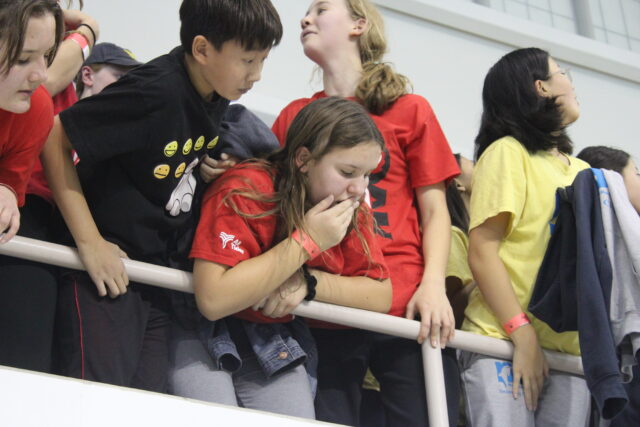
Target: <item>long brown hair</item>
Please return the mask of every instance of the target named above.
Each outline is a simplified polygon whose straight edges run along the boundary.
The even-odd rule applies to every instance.
[[[304,146],[311,154],[308,161],[318,161],[335,148],[350,148],[365,143],[374,143],[384,150],[383,137],[365,109],[358,103],[337,97],[328,97],[314,101],[302,109],[296,116],[288,129],[285,146],[270,155],[264,160],[252,160],[243,164],[261,167],[270,172],[274,181],[274,194],[265,196],[257,191],[248,181],[245,187],[230,191],[222,201],[230,207],[239,215],[246,218],[259,218],[275,214],[279,218],[275,242],[290,236],[295,229],[305,231],[304,215],[311,206],[307,196],[307,177],[296,163],[296,154]],[[252,214],[241,211],[233,201],[233,196],[240,196],[265,203],[274,204],[273,208],[259,214]],[[352,226],[356,231],[366,253],[370,253],[361,232],[359,226],[368,226],[372,224],[358,224],[358,211],[352,220]]]
[[[411,84],[408,78],[394,71],[390,63],[382,62],[387,47],[382,16],[369,0],[344,0],[353,20],[362,19],[366,20],[367,24],[365,31],[359,38],[359,49],[363,70],[362,77],[355,92],[356,96],[370,112],[380,115],[385,111],[400,97],[408,92]]]
[[[54,57],[61,40],[64,29],[64,25],[62,11],[56,0],[0,0],[0,74],[6,74],[17,62],[24,46],[25,36],[30,19],[44,16],[50,14],[54,17],[56,25],[55,44],[48,56],[48,64],[50,65]]]

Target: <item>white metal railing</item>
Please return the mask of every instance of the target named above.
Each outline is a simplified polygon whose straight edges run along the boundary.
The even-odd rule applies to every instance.
[[[293,311],[297,315],[415,340],[419,334],[420,322],[373,312],[312,301],[303,303]],[[0,254],[12,256],[73,269],[85,270],[76,249],[60,245],[28,238],[17,236],[5,244],[0,246]],[[448,419],[442,362],[440,349],[431,347],[427,340],[422,346],[423,361],[430,427],[448,427]],[[124,264],[131,281],[147,284],[184,292],[193,293],[192,277],[191,273],[150,264],[124,259]],[[513,345],[507,341],[456,330],[454,339],[449,342],[449,347],[483,354],[504,359],[511,359],[513,354]],[[581,359],[575,356],[544,350],[550,369],[584,375]]]

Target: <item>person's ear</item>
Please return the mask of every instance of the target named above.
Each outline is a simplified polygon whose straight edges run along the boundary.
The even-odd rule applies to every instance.
[[[462,193],[466,192],[466,188],[459,180],[455,179],[454,178],[454,182],[456,186],[456,189],[461,193]]]
[[[536,80],[534,83],[536,91],[538,94],[540,96],[548,98],[552,96],[552,95],[548,86],[547,82],[543,80]]]
[[[93,80],[93,76],[94,74],[92,69],[88,66],[82,66],[81,70],[80,71],[81,75],[81,79],[85,87],[92,87],[94,83]]]
[[[366,31],[368,24],[366,19],[364,18],[360,18],[356,20],[355,20],[352,27],[351,32],[348,34],[351,36],[360,36]]]
[[[203,35],[198,35],[194,37],[192,44],[192,55],[197,62],[201,64],[206,63],[207,58],[209,54],[209,49],[210,43]]]
[[[305,147],[300,147],[295,154],[295,163],[298,168],[302,173],[306,173],[308,170],[308,163],[311,158],[311,152]]]

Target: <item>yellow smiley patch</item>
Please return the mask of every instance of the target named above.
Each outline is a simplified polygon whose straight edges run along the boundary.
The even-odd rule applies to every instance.
[[[164,149],[164,153],[166,157],[172,157],[177,152],[178,148],[178,142],[176,141],[172,141],[166,145]]]
[[[183,155],[188,155],[191,151],[193,145],[192,140],[190,137],[185,143],[182,150]]]
[[[169,175],[170,171],[170,166],[167,164],[161,164],[157,166],[154,169],[153,173],[155,178],[159,179],[163,179],[167,177]]]
[[[176,178],[180,178],[184,172],[186,167],[186,163],[184,162],[182,162],[176,169],[174,175]]]
[[[208,150],[212,149],[217,145],[219,138],[219,136],[217,136],[207,144],[207,148]]]
[[[199,151],[204,146],[205,138],[204,136],[200,136],[196,141],[194,146],[194,150],[197,151]]]

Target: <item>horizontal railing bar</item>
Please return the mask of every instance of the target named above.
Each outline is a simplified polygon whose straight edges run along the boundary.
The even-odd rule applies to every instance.
[[[416,321],[364,310],[311,301],[303,303],[294,310],[295,314],[315,319],[411,339],[417,339],[420,323]],[[68,268],[85,270],[76,249],[61,245],[24,237],[18,236],[0,247],[0,254],[27,259]],[[184,292],[193,293],[192,274],[187,272],[132,260],[124,259],[124,264],[131,281],[147,284]],[[454,339],[448,343],[450,347],[510,360],[513,354],[513,345],[507,341],[462,331],[456,330]],[[553,351],[544,350],[545,355],[551,369],[579,375],[584,375],[581,358]]]

